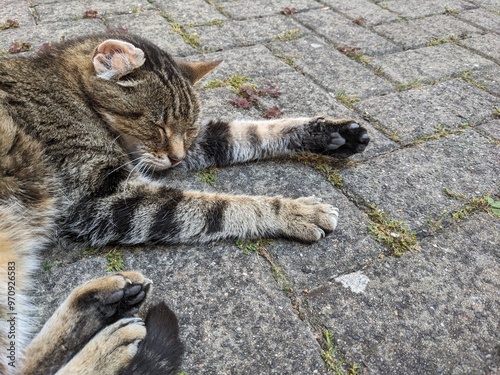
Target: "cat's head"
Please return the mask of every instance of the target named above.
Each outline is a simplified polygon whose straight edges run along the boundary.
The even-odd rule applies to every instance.
[[[93,71],[89,81],[92,104],[107,123],[117,133],[118,141],[136,163],[159,170],[167,169],[181,162],[199,131],[200,104],[193,88],[194,84],[220,64],[220,61],[191,63],[184,61],[174,61],[168,54],[152,44],[136,37],[130,36],[125,39],[108,39],[96,46],[92,59]]]

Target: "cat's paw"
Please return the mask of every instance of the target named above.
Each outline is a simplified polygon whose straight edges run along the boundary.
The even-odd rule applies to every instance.
[[[335,230],[337,224],[339,209],[328,204],[322,204],[316,197],[306,197],[293,200],[284,200],[283,209],[281,213],[283,235],[288,238],[308,243],[316,242],[331,232]]]
[[[349,156],[353,154],[363,152],[369,143],[370,139],[366,129],[362,127],[353,120],[347,119],[333,119],[318,117],[308,124],[305,130],[305,134],[303,137],[303,147],[305,150],[317,153],[332,155],[332,154],[344,156]]]
[[[146,336],[146,327],[140,318],[123,318],[111,325],[106,327],[102,330],[93,338],[85,346],[71,361],[60,370],[57,374],[61,375],[82,373],[83,368],[86,374],[118,374],[125,369],[137,353],[140,341]]]
[[[339,130],[340,136],[345,139],[345,143],[335,151],[335,153],[350,156],[351,154],[363,152],[369,144],[370,140],[367,130],[355,122],[353,121],[343,125]]]
[[[131,316],[136,313],[141,303],[143,302],[151,288],[151,281],[138,272],[124,272],[96,279],[89,282],[76,289],[70,296],[71,301],[73,306],[79,306],[87,314],[91,313],[110,322],[116,321],[121,318]]]

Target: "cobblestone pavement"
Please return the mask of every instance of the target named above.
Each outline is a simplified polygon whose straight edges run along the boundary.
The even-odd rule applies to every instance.
[[[183,367],[186,374],[318,374],[330,373],[387,374],[498,374],[500,370],[500,279],[499,262],[500,220],[491,206],[499,199],[500,147],[500,0],[148,0],[2,0],[0,15],[0,51],[7,53],[85,34],[118,27],[142,35],[180,57],[192,60],[225,59],[223,66],[198,86],[207,117],[262,117],[265,110],[282,111],[284,116],[324,115],[356,118],[369,129],[373,141],[365,153],[344,162],[308,157],[250,164],[187,176],[179,175],[178,186],[209,191],[254,194],[280,194],[293,197],[313,194],[340,207],[341,221],[337,232],[312,246],[278,240],[236,244],[230,241],[202,246],[163,247],[152,245],[92,252],[78,244],[64,242],[44,254],[44,266],[40,274],[37,298],[45,318],[73,286],[104,273],[111,258],[122,256],[124,268],[141,270],[156,282],[154,300],[166,300],[178,314],[187,351]],[[229,87],[216,87],[214,79],[226,80],[235,75],[245,76],[260,87],[272,82],[282,92],[278,98],[264,98],[260,109],[243,110],[229,103],[237,96]],[[413,245],[419,249],[403,251]]]

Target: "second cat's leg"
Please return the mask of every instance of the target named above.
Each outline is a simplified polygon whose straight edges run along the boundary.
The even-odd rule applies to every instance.
[[[234,121],[230,122],[218,121],[212,121],[205,124],[195,143],[188,152],[185,160],[178,166],[193,170],[216,166],[221,166],[255,160],[263,159],[303,151],[327,155],[338,155],[347,156],[364,151],[370,139],[365,129],[352,120],[348,119],[332,119],[321,117],[314,118],[292,118],[275,120],[255,121]]]
[[[104,328],[77,354],[62,368],[55,375],[118,375],[128,366],[137,352],[139,343],[146,335],[146,329],[143,322],[140,318],[125,318],[119,320],[113,324]],[[154,367],[155,363],[149,364]]]
[[[124,272],[117,274],[92,280],[75,289],[50,318],[26,350],[25,359],[21,371],[22,375],[45,374],[55,374],[61,366],[82,349],[92,337],[104,327],[111,324],[124,317],[129,317],[136,313],[151,287],[151,282],[138,272]]]

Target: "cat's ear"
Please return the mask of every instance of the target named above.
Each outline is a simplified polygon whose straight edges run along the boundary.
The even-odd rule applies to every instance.
[[[218,66],[222,63],[223,60],[219,60],[210,62],[190,62],[183,60],[176,60],[177,64],[181,70],[182,74],[193,84],[197,82],[211,72]]]
[[[119,40],[109,39],[99,45],[94,52],[93,60],[93,64],[98,77],[107,80],[117,80],[143,65],[145,60],[143,51],[130,43]]]

